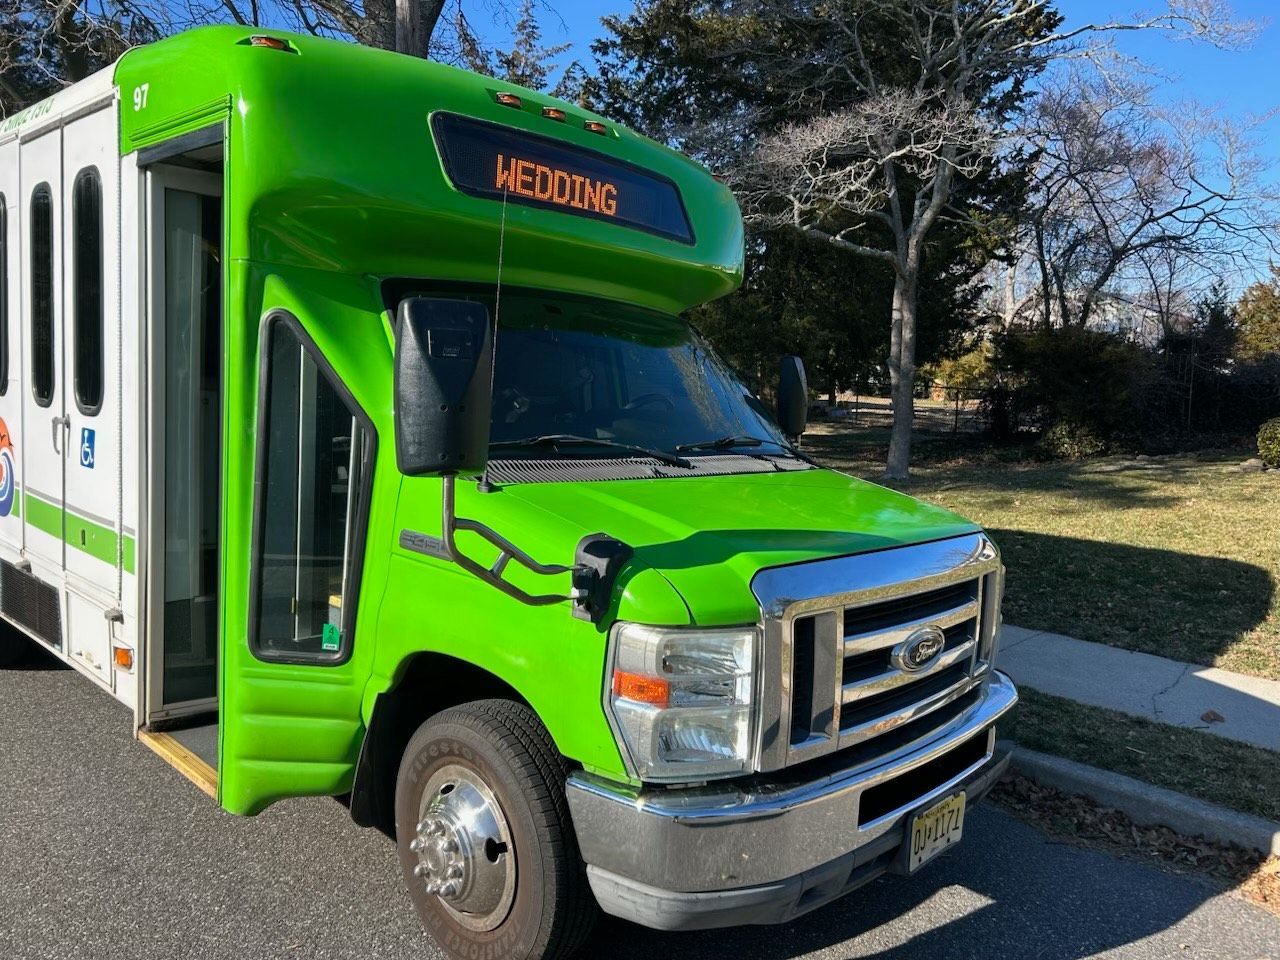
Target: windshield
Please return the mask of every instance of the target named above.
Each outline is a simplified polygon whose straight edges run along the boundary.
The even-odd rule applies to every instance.
[[[681,319],[612,304],[503,293],[496,337],[491,444],[507,455],[520,452],[518,442],[543,438],[543,444],[529,447],[529,455],[546,456],[558,449],[563,456],[635,456],[603,445],[597,449],[580,441],[591,439],[667,452],[683,451],[687,454],[750,447],[763,454],[782,455],[790,448],[765,409],[697,332]],[[578,441],[570,447],[545,442],[553,436]]]

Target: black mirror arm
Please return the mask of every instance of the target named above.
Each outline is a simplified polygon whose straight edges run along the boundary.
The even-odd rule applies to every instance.
[[[455,509],[455,475],[447,474],[442,477],[442,538],[444,550],[451,561],[502,592],[527,605],[539,606],[555,604],[569,600],[579,605],[588,597],[588,591],[576,585],[580,575],[593,572],[583,565],[542,564],[488,526],[476,521],[457,517]],[[574,575],[575,585],[569,595],[546,594],[542,595],[530,594],[504,579],[503,573],[512,559],[536,574],[551,576],[569,573]],[[458,530],[473,532],[501,551],[492,567],[485,567],[464,554],[457,546],[455,536]]]

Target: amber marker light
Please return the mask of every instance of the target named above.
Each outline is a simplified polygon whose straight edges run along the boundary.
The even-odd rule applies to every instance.
[[[499,91],[495,95],[495,99],[498,104],[521,109],[522,101],[520,97],[512,93]]]
[[[670,683],[663,679],[618,670],[614,672],[613,685],[613,692],[616,697],[639,703],[643,703],[665,708],[669,705],[670,695]]]
[[[256,47],[261,47],[278,50],[288,51],[289,47],[286,41],[278,38],[264,35],[255,35],[250,38],[250,45]]]
[[[119,669],[126,671],[132,671],[134,660],[133,650],[127,647],[119,646],[113,647],[113,658],[115,666]]]
[[[566,114],[564,110],[553,107],[544,107],[542,110],[542,117],[560,122],[566,122]]]
[[[607,126],[603,122],[592,120],[588,120],[584,122],[584,127],[587,131],[602,135],[607,134]]]

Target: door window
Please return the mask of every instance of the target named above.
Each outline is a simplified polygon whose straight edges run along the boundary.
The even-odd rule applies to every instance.
[[[280,315],[267,324],[264,346],[264,365],[259,444],[252,645],[260,658],[298,662],[343,662],[349,657],[370,484],[374,435],[370,424],[294,319]]]
[[[54,316],[53,291],[53,208],[51,191],[48,183],[41,183],[34,189],[31,201],[31,306],[32,354],[32,388],[35,402],[42,407],[50,407],[54,392]]]
[[[103,395],[103,234],[101,181],[96,168],[87,168],[78,175],[73,188],[72,213],[74,244],[73,282],[74,314],[74,388],[78,410],[87,417],[95,415],[101,410]]]
[[[219,540],[221,484],[222,332],[221,199],[179,189],[164,189],[163,308],[164,565],[163,703],[171,704],[215,697],[217,685],[218,593],[220,559]]]

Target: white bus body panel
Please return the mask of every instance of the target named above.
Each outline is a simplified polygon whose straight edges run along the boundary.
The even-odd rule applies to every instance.
[[[20,498],[22,461],[14,444],[22,434],[23,390],[27,380],[21,376],[23,368],[22,340],[24,327],[23,302],[24,282],[21,277],[22,195],[19,173],[19,143],[15,136],[0,140],[0,197],[4,200],[7,265],[6,315],[7,337],[3,347],[8,360],[4,383],[0,385],[0,458],[0,538],[0,558],[14,564],[20,559],[24,543]]]
[[[0,411],[13,445],[14,506],[4,514],[5,478],[0,476],[0,560],[24,569],[57,591],[63,645],[50,651],[137,712],[145,657],[139,646],[139,576],[145,561],[138,532],[141,475],[139,333],[143,273],[139,178],[135,157],[119,158],[118,106],[109,68],[0,124],[0,187],[8,212],[9,288],[9,386],[0,399]],[[101,183],[102,216],[103,396],[99,411],[80,409],[75,388],[74,232],[72,201],[77,174],[95,167]],[[32,388],[30,204],[34,188],[48,182],[54,205],[54,395],[49,407],[36,404]],[[133,652],[133,668],[127,671],[114,665],[114,646],[125,646]],[[5,619],[25,627],[6,604]],[[8,466],[0,437],[0,466]],[[56,519],[66,510],[60,536]]]
[[[23,342],[19,392],[23,409],[16,445],[20,467],[25,557],[32,565],[32,572],[43,581],[58,584],[64,577],[64,545],[60,527],[63,502],[65,432],[62,425],[64,413],[64,384],[59,361],[64,344],[64,309],[62,277],[65,272],[65,247],[58,239],[64,212],[62,181],[62,128],[56,126],[20,143],[21,214],[17,224],[21,232],[22,265],[18,275],[24,292],[19,324]],[[53,249],[52,254],[52,353],[54,360],[52,395],[46,404],[36,401],[32,379],[34,349],[32,316],[33,304],[32,278],[34,255],[32,247],[32,210],[34,197],[47,188],[52,196]],[[59,529],[49,529],[49,520],[56,515]]]

